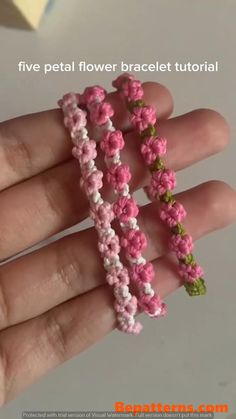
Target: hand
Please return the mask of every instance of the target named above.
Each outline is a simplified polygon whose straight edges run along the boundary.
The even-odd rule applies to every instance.
[[[111,291],[105,283],[105,275],[96,244],[96,234],[93,228],[64,237],[44,247],[10,261],[6,260],[29,247],[85,219],[88,215],[88,203],[79,186],[78,163],[71,158],[71,142],[63,124],[61,110],[51,110],[14,119],[0,124],[0,259],[5,262],[0,268],[0,399],[2,404],[11,399],[25,387],[52,368],[81,352],[113,330],[115,326],[115,317],[113,309]],[[197,110],[165,121],[172,111],[172,99],[167,89],[157,83],[144,83],[145,101],[157,107],[160,120],[158,124],[160,133],[169,139],[166,161],[167,166],[176,170],[181,170],[223,149],[228,143],[229,129],[223,117],[211,110]],[[212,231],[224,227],[236,218],[236,194],[228,185],[218,181],[210,181],[178,194],[178,200],[183,203],[189,213],[185,223],[190,234],[197,239]],[[158,203],[152,203],[141,208],[139,220],[140,226],[148,234],[149,244],[145,257],[153,261],[158,279],[158,289],[163,297],[175,290],[182,284],[176,272],[176,259],[167,252],[168,232],[157,216]],[[139,152],[138,136],[130,129],[127,112],[115,92],[108,96],[116,111],[115,125],[126,133],[126,147],[122,155],[124,160],[129,162],[133,174],[132,191],[147,186],[149,176]],[[106,187],[105,196],[110,199],[111,193]]]

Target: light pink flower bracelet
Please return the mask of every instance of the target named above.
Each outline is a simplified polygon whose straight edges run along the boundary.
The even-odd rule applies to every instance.
[[[151,200],[158,199],[161,201],[160,212],[160,218],[168,225],[171,230],[172,234],[170,241],[170,249],[175,252],[179,262],[179,274],[183,279],[186,290],[190,296],[201,295],[206,294],[206,288],[203,277],[203,270],[196,262],[192,253],[193,247],[193,241],[191,236],[186,232],[182,222],[186,215],[186,211],[182,205],[178,203],[172,194],[172,190],[176,187],[176,176],[173,170],[165,168],[164,161],[160,158],[166,153],[167,139],[157,136],[156,121],[156,110],[151,106],[147,106],[143,101],[143,89],[140,81],[136,80],[133,75],[126,73],[117,78],[112,84],[120,93],[124,99],[131,114],[130,120],[139,133],[142,140],[141,147],[141,152],[146,164],[150,169],[152,175],[148,191],[148,195]]]
[[[131,295],[129,288],[129,275],[127,270],[123,265],[119,257],[120,249],[119,239],[111,225],[114,215],[113,209],[111,204],[103,200],[99,191],[103,185],[103,173],[96,168],[95,160],[97,153],[95,141],[88,137],[86,112],[78,106],[80,96],[72,93],[68,93],[58,103],[64,114],[64,125],[69,129],[72,142],[74,145],[72,152],[73,156],[77,159],[80,165],[81,175],[81,183],[90,204],[90,215],[94,221],[95,227],[98,233],[98,247],[104,262],[104,267],[107,272],[106,277],[107,282],[113,286],[113,291],[115,299],[114,307],[117,313],[118,327],[121,330],[128,333],[138,334],[142,328],[141,324],[135,320],[135,315],[137,311],[137,298]]]
[[[130,278],[132,282],[136,286],[138,293],[138,300],[139,308],[151,317],[159,317],[166,314],[166,306],[161,299],[159,295],[155,294],[151,284],[154,277],[154,269],[152,263],[146,261],[142,254],[143,249],[147,246],[147,240],[145,235],[140,229],[136,218],[139,211],[137,203],[130,193],[129,186],[129,182],[131,178],[131,173],[128,165],[122,163],[120,153],[124,146],[124,139],[121,131],[115,129],[111,120],[114,111],[109,102],[105,102],[106,92],[101,86],[94,86],[92,87],[87,87],[84,92],[80,97],[80,103],[86,106],[89,112],[91,122],[95,124],[97,139],[100,140],[100,146],[105,154],[105,161],[107,168],[106,178],[109,184],[114,188],[117,198],[113,205],[113,209],[115,216],[118,220],[122,231],[120,241],[121,245],[125,251],[125,255],[130,265],[129,272]]]

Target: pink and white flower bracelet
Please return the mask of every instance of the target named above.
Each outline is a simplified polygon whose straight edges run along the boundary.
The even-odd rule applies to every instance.
[[[129,288],[129,277],[127,269],[123,265],[119,256],[120,249],[119,238],[111,226],[114,214],[111,204],[103,200],[99,191],[103,185],[103,173],[96,168],[95,160],[97,153],[95,141],[90,139],[88,136],[86,112],[79,107],[79,96],[72,93],[66,95],[59,101],[59,105],[62,109],[64,114],[64,124],[69,129],[71,138],[74,145],[72,152],[73,156],[77,159],[80,165],[81,175],[81,183],[90,204],[90,215],[94,221],[94,224],[98,234],[98,247],[104,262],[104,267],[107,272],[106,279],[109,284],[113,285],[113,289],[115,300],[114,306],[117,313],[118,327],[122,331],[135,334],[139,333],[142,327],[140,323],[135,320],[135,315],[137,311],[137,298],[131,295]]]
[[[136,218],[139,211],[137,203],[130,193],[129,186],[129,182],[131,178],[131,173],[128,165],[122,163],[120,153],[124,146],[124,139],[121,131],[115,129],[111,120],[114,111],[110,103],[105,101],[106,95],[105,90],[98,86],[93,86],[85,89],[84,93],[80,97],[81,102],[86,106],[90,114],[90,119],[95,126],[101,128],[98,133],[101,149],[105,154],[105,161],[107,168],[106,178],[108,182],[113,188],[117,196],[117,198],[113,205],[113,209],[115,216],[118,220],[122,231],[120,241],[121,246],[125,251],[125,256],[130,268],[129,273],[131,281],[136,287],[138,291],[138,300],[139,308],[151,317],[158,317],[166,314],[166,306],[162,301],[159,295],[155,293],[150,283],[154,278],[154,270],[153,265],[142,256],[142,252],[147,245],[147,239],[144,233],[140,229]]]

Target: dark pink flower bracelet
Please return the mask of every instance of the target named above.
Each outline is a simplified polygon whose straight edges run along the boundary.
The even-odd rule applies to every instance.
[[[149,168],[151,172],[151,180],[148,189],[148,197],[152,200],[158,199],[161,201],[160,210],[160,218],[167,224],[171,231],[170,250],[175,252],[179,262],[179,274],[183,279],[186,290],[190,296],[203,295],[207,292],[203,277],[203,269],[196,262],[192,252],[193,248],[193,241],[191,236],[186,232],[182,222],[186,215],[186,211],[181,204],[177,202],[172,193],[176,185],[176,176],[174,171],[165,167],[164,163],[161,157],[166,154],[167,143],[166,139],[158,136],[156,125],[157,118],[155,109],[151,106],[146,105],[143,100],[144,92],[140,81],[136,80],[133,75],[126,73],[117,78],[112,84],[118,91],[125,101],[130,113],[130,118],[131,122],[140,135],[141,142],[140,146],[140,150],[146,164]]]
[[[117,317],[118,329],[128,333],[137,334],[143,328],[135,318],[138,310],[143,311],[151,317],[159,318],[166,314],[167,309],[158,293],[154,291],[151,284],[155,276],[152,262],[147,262],[142,253],[147,245],[147,239],[144,233],[140,230],[137,219],[139,208],[129,189],[131,174],[128,164],[122,163],[122,150],[125,144],[122,132],[114,127],[111,118],[115,114],[111,104],[106,101],[106,91],[100,86],[86,87],[83,94],[68,93],[58,102],[64,114],[64,124],[69,131],[73,145],[72,154],[79,162],[81,174],[81,186],[84,190],[90,204],[90,214],[98,235],[98,248],[101,255],[106,273],[106,281],[113,288],[114,302],[114,307]],[[125,74],[118,77],[113,83],[125,100],[131,114],[131,122],[138,131],[142,140],[141,147],[141,152],[146,163],[151,168],[152,176],[148,193],[151,199],[159,198],[161,202],[160,213],[160,218],[170,227],[173,234],[170,241],[170,249],[175,251],[179,262],[179,273],[184,280],[185,287],[190,296],[204,294],[206,290],[202,276],[202,268],[196,264],[192,252],[193,245],[191,236],[186,233],[181,222],[187,214],[182,205],[175,200],[171,192],[176,184],[176,179],[173,171],[165,168],[161,158],[166,152],[167,142],[165,138],[157,137],[155,125],[156,121],[156,111],[150,106],[146,106],[142,100],[143,90],[140,82],[134,79],[133,75]],[[103,172],[97,168],[96,162],[98,143],[103,154],[107,170],[105,176],[108,183],[113,187],[116,197],[113,204],[103,199],[100,191],[103,186]],[[96,140],[89,138],[87,124],[88,115]],[[121,232],[120,238],[112,226],[114,219],[118,220]],[[127,267],[121,262],[120,253],[123,248]]]

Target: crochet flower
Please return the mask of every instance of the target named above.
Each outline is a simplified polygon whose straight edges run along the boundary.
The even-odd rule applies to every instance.
[[[169,227],[174,227],[177,223],[181,223],[181,222],[186,216],[186,212],[184,208],[180,203],[176,202],[174,204],[168,203],[162,203],[160,209],[160,217],[162,221],[166,222]]]
[[[158,157],[164,155],[166,152],[167,139],[160,137],[151,136],[146,138],[144,143],[141,146],[141,152],[144,159],[147,165],[151,165],[157,158]]]
[[[100,143],[100,146],[107,156],[112,157],[119,151],[123,149],[125,143],[124,142],[123,133],[119,130],[115,130],[117,131],[106,131]]]
[[[107,274],[106,278],[109,285],[113,285],[117,283],[123,284],[124,285],[128,285],[129,283],[129,277],[127,269],[124,267],[120,268],[114,268]]]
[[[140,257],[141,255],[142,250],[147,246],[147,240],[145,234],[139,230],[135,230],[129,229],[131,230],[126,231],[122,237],[121,238],[121,246],[125,249],[127,254],[131,257],[136,258]]]
[[[123,85],[124,82],[128,80],[133,80],[134,78],[135,77],[131,74],[127,73],[124,73],[119,76],[112,82],[112,86],[117,89],[120,90],[122,89]]]
[[[131,296],[133,297],[126,299],[123,301],[121,300],[120,302],[116,301],[114,303],[114,308],[117,313],[123,313],[124,315],[122,318],[122,320],[126,322],[126,325],[129,319],[136,314],[138,305],[137,300],[135,296]]]
[[[204,272],[202,268],[202,267],[196,264],[188,264],[180,263],[179,268],[179,273],[180,275],[185,281],[193,283],[194,282],[198,279],[204,276]]]
[[[66,93],[58,102],[58,104],[65,112],[70,113],[73,108],[74,110],[77,104],[78,100],[78,99],[77,95],[74,93]]]
[[[117,313],[123,313],[125,312],[125,308],[123,302],[123,300],[121,304],[117,301],[115,299],[114,304],[114,308]]]
[[[135,128],[140,132],[144,131],[145,129],[149,127],[149,125],[154,125],[156,121],[156,113],[155,109],[151,106],[146,106],[142,107],[135,107],[133,110],[131,117],[131,121]]]
[[[135,315],[135,314],[137,310],[138,302],[136,296],[132,296],[127,305],[126,306],[126,311],[131,315]]]
[[[122,196],[114,203],[113,208],[115,215],[121,222],[126,223],[133,217],[137,216],[139,211],[138,207],[134,199],[133,198],[125,197]]]
[[[64,121],[65,126],[73,133],[73,132],[78,131],[85,127],[87,123],[86,112],[78,108],[73,114],[72,116],[65,116]]]
[[[90,105],[92,103],[97,101],[101,102],[105,99],[106,93],[105,89],[97,85],[89,87],[87,87],[84,91],[83,95],[83,99],[86,105]]]
[[[139,301],[139,305],[141,309],[152,317],[164,316],[165,315],[167,311],[166,304],[162,302],[161,298],[157,295],[153,295],[153,296],[143,294],[140,298]]]
[[[190,253],[193,249],[193,243],[192,238],[191,236],[187,234],[183,235],[177,234],[176,236],[175,234],[171,237],[170,242],[170,247],[176,254],[179,259],[181,259],[183,258]]]
[[[119,254],[120,250],[119,239],[117,235],[103,235],[100,240],[98,244],[99,251],[101,252],[104,258],[112,259]]]
[[[129,301],[124,301],[119,304],[115,303],[115,308],[117,312],[119,312],[117,318],[119,322],[118,329],[122,330],[124,332],[133,334],[138,335],[142,329],[142,326],[140,322],[136,321],[135,322],[134,316],[131,315],[126,309],[129,304]],[[119,311],[117,309],[117,305],[122,309]],[[122,308],[123,305],[123,310]]]
[[[136,313],[138,306],[138,301],[136,297],[134,296],[136,295],[132,295],[131,300],[130,298],[129,302],[126,307],[126,311],[128,311],[128,313],[134,315]]]
[[[72,151],[72,155],[79,160],[81,164],[85,164],[89,162],[91,160],[95,159],[97,155],[96,146],[96,142],[92,140],[88,140],[90,141],[80,141],[77,146],[73,147]]]
[[[129,287],[126,285],[118,283],[116,283],[114,287],[114,294],[119,304],[127,305],[125,304],[128,303],[129,295]]]
[[[92,107],[90,111],[90,116],[91,122],[100,126],[106,124],[110,118],[111,117],[114,115],[114,111],[110,103],[106,102],[101,102],[103,103],[95,103]]]
[[[110,225],[114,218],[114,214],[111,203],[105,201],[101,204],[95,204],[92,209],[91,207],[90,214],[91,218],[93,219],[95,224],[98,228],[105,229],[110,228]]]
[[[146,264],[134,264],[130,269],[130,275],[132,280],[138,283],[138,282],[147,283],[151,282],[153,279],[155,274],[154,271],[153,264],[149,262],[144,263]]]
[[[168,191],[169,191],[175,188],[176,184],[176,176],[174,171],[169,169],[165,169],[163,170],[159,170],[153,173],[148,192],[150,197],[155,200],[157,194],[162,195]]]
[[[113,186],[115,190],[119,192],[122,191],[126,184],[130,181],[131,177],[131,175],[129,167],[127,164],[112,164],[109,168],[107,174],[107,181]]]
[[[93,172],[88,174],[82,183],[83,186],[87,195],[90,195],[102,188],[103,184],[102,180],[103,176],[103,175],[102,171],[98,170],[96,170]]]
[[[142,86],[141,81],[128,79],[124,81],[122,85],[122,92],[124,96],[130,100],[134,101],[138,100],[142,98],[144,93],[143,90]]]

